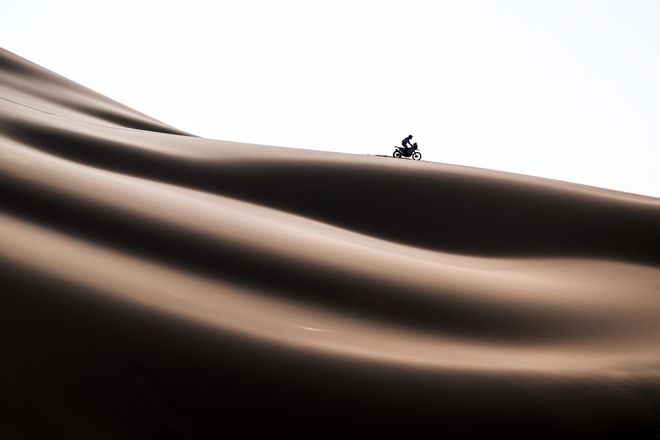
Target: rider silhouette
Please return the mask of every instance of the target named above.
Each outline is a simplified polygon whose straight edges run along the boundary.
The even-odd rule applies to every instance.
[[[413,148],[413,146],[410,141],[413,137],[413,135],[409,135],[401,141],[403,147],[405,148],[406,152],[406,157],[409,153],[409,150]]]

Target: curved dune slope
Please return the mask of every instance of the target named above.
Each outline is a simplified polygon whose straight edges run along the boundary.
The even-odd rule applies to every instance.
[[[119,104],[3,50],[0,54],[0,258],[3,362],[0,366],[0,383],[6,407],[0,429],[14,435],[85,438],[216,438],[224,432],[272,431],[524,431],[586,434],[651,432],[660,425],[660,203],[658,199],[513,174],[439,164],[242,144],[193,137]]]

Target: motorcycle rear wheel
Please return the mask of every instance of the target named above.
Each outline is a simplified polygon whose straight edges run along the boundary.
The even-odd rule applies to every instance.
[[[398,149],[393,152],[393,157],[396,158],[401,158],[402,154],[401,151],[398,150]]]

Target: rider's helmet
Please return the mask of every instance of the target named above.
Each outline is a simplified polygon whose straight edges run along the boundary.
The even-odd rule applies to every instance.
[[[413,138],[413,135],[411,134],[407,136],[409,137],[407,138]]]

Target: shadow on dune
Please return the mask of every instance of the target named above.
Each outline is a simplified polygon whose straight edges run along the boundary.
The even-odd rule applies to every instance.
[[[402,284],[396,284],[360,273],[320,266],[311,262],[297,261],[264,251],[260,252],[192,231],[117,211],[103,206],[93,206],[77,200],[34,189],[22,182],[18,184],[0,177],[0,192],[5,210],[16,216],[104,246],[184,270],[254,288],[267,295],[276,295],[325,307],[332,307],[342,314],[409,327],[416,330],[480,340],[492,340],[502,344],[540,344],[565,339],[597,337],[620,330],[606,323],[582,322],[576,310],[559,310],[554,314],[548,313],[545,306],[516,308],[515,304],[503,303],[498,299],[477,303],[474,299],[452,296],[434,295],[435,291]]]
[[[456,438],[486,438],[523,435],[539,438],[646,438],[657,430],[649,423],[660,402],[658,391],[638,382],[619,387],[593,378],[558,382],[531,376],[473,374],[457,371],[435,375],[396,366],[354,363],[335,356],[319,357],[203,330],[184,321],[156,315],[127,304],[99,300],[59,279],[26,277],[9,267],[0,271],[11,294],[3,300],[13,308],[3,323],[4,328],[22,328],[21,346],[12,342],[12,336],[2,331],[0,339],[7,348],[7,366],[19,373],[4,395],[13,400],[10,428],[19,422],[22,430],[7,431],[39,436],[47,431],[65,433],[76,438],[102,433],[116,438],[217,438],[224,435],[246,435],[259,438],[307,436],[309,432],[324,432],[336,435],[380,433],[385,436],[425,438],[446,435]],[[31,414],[48,414],[39,424],[31,423]],[[25,323],[37,321],[40,325],[25,327]]]
[[[228,196],[288,211],[353,230],[415,246],[458,253],[498,256],[567,256],[623,259],[652,264],[660,262],[660,231],[657,226],[660,209],[577,191],[563,191],[540,185],[517,185],[503,180],[487,180],[411,167],[395,169],[294,159],[260,163],[256,161],[205,161],[188,159],[137,148],[132,145],[55,128],[37,127],[12,121],[5,131],[7,135],[34,148],[92,166]]]

